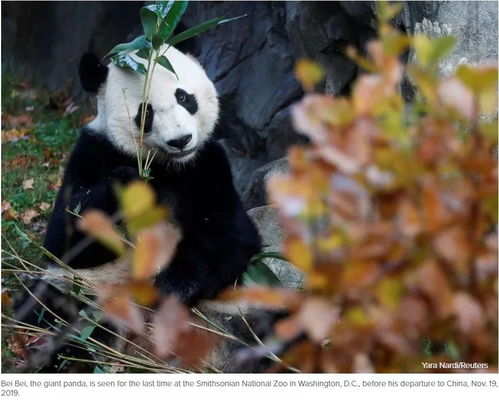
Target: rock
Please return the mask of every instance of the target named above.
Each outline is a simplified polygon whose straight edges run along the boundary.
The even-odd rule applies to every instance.
[[[280,225],[277,210],[271,206],[263,206],[254,208],[248,211],[248,215],[252,218],[258,229],[262,239],[263,247],[263,251],[268,252],[282,252],[281,245],[285,238],[285,234]],[[284,286],[297,289],[302,287],[303,283],[303,274],[295,266],[288,262],[273,258],[266,258],[265,262],[277,276]]]
[[[275,160],[286,156],[286,151],[291,145],[308,143],[308,139],[304,136],[296,132],[292,126],[291,119],[292,106],[280,110],[280,111],[274,116],[265,130],[264,130],[263,135],[265,138],[265,155],[267,160]]]
[[[454,36],[456,40],[456,46],[454,52],[441,63],[440,67],[442,74],[450,74],[460,63],[473,64],[488,62],[497,63],[498,31],[498,2],[479,2],[473,1],[453,2],[405,2],[403,15],[404,23],[409,33],[422,32],[431,37],[450,35]]]
[[[272,206],[262,206],[260,207],[256,207],[248,211],[248,214],[255,224],[260,234],[262,241],[263,247],[273,247],[280,246],[286,236],[280,226],[277,210]]]
[[[284,173],[289,171],[289,165],[286,157],[270,162],[260,167],[254,171],[245,190],[242,197],[246,210],[254,207],[261,206],[267,203],[266,186],[266,182],[268,181],[269,177],[275,174]]]
[[[139,2],[45,2],[19,3],[13,2],[2,4],[2,71],[9,67],[24,79],[31,78],[52,90],[58,90],[62,88],[72,88],[76,93],[79,89],[78,70],[79,61],[83,53],[90,51],[102,57],[116,44],[128,41],[128,36],[139,22],[139,9],[143,5]]]

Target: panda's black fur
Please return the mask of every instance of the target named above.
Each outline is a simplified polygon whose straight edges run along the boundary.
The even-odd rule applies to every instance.
[[[153,178],[150,182],[157,195],[159,203],[167,206],[173,213],[173,219],[180,227],[182,238],[177,247],[175,255],[168,268],[157,276],[156,285],[162,294],[175,293],[185,304],[192,305],[200,299],[211,298],[236,280],[245,271],[251,257],[260,251],[260,240],[257,230],[245,211],[234,186],[228,160],[222,147],[212,139],[208,139],[198,150],[194,159],[181,165],[153,161],[150,174]],[[82,213],[88,209],[100,209],[110,216],[116,215],[119,209],[115,193],[115,183],[126,183],[139,178],[136,158],[122,152],[113,145],[106,132],[95,132],[88,128],[83,128],[69,160],[46,233],[44,246],[54,255],[65,260],[72,268],[89,268],[111,261],[115,256],[98,243],[93,242],[71,256],[71,250],[85,239],[84,234],[74,227],[78,218],[67,211],[77,209]],[[80,66],[80,74],[84,87],[94,91],[105,81],[106,73],[102,66],[97,66],[91,56],[85,56]],[[70,255],[72,259],[65,259],[65,255]]]
[[[261,251],[260,237],[255,226],[245,211],[233,183],[229,162],[223,149],[214,139],[206,138],[197,147],[195,156],[183,163],[169,162],[162,157],[152,161],[149,182],[155,191],[159,203],[164,205],[171,211],[173,220],[180,228],[181,238],[172,261],[156,278],[155,285],[162,296],[173,294],[190,307],[202,300],[212,298],[238,280],[246,269],[252,256]],[[70,156],[45,235],[44,246],[49,252],[75,269],[97,267],[114,259],[115,255],[98,243],[85,236],[77,227],[78,216],[73,214],[76,209],[80,214],[90,209],[98,209],[110,216],[118,215],[119,207],[115,191],[116,183],[125,184],[139,179],[136,158],[115,145],[108,132],[96,129],[90,125],[83,128]],[[41,281],[33,284],[31,290],[37,294],[36,299],[28,296],[21,300],[16,307],[18,317],[25,322],[50,326],[57,323],[55,316],[44,312],[39,300],[72,324],[79,324],[78,312],[86,306],[65,294],[58,288]],[[108,78],[108,71],[94,55],[84,55],[79,70],[83,89],[97,94]],[[34,367],[43,366],[43,372],[56,372],[59,368],[58,354],[63,353],[82,358],[88,358],[83,349],[79,350],[64,344],[64,331],[56,336],[51,354],[41,354]],[[178,101],[184,101],[184,108],[191,114],[196,112],[200,99],[192,99],[180,93],[174,93]],[[109,339],[105,330],[96,329],[92,335],[105,342]],[[155,111],[153,106],[147,114],[154,124]]]
[[[203,145],[194,161],[179,167],[152,164],[151,171],[152,179],[150,183],[157,193],[159,202],[167,205],[173,212],[174,220],[181,227],[182,237],[173,260],[166,270],[157,276],[156,285],[162,293],[176,293],[186,304],[193,304],[201,298],[210,298],[235,281],[245,270],[251,257],[260,250],[260,241],[256,228],[247,215],[232,182],[230,167],[224,151],[217,142],[210,140]],[[45,248],[60,259],[86,237],[74,227],[78,217],[67,212],[78,207],[81,213],[88,209],[99,209],[111,216],[119,211],[114,187],[116,182],[125,183],[138,178],[137,161],[115,149],[112,143],[104,135],[83,129],[71,155],[46,233]],[[67,261],[73,268],[87,268],[103,264],[113,259],[114,255],[94,241]]]

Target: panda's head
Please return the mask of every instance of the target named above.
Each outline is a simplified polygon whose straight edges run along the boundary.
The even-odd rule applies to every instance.
[[[194,159],[197,151],[210,136],[215,126],[219,112],[216,89],[200,64],[192,57],[170,46],[165,54],[175,70],[177,76],[159,64],[156,65],[150,87],[145,123],[143,151],[157,152],[156,159],[163,162],[184,163]],[[144,84],[145,76],[138,73],[125,70],[111,63],[107,66],[102,65],[96,56],[87,54],[82,57],[80,65],[80,76],[83,88],[97,94],[98,116],[87,126],[97,132],[106,133],[115,146],[125,153],[132,155],[136,154],[141,121]],[[135,58],[143,63],[146,60]]]

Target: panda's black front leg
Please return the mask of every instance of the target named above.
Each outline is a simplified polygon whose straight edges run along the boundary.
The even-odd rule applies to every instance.
[[[184,238],[178,245],[175,256],[171,263],[156,278],[155,284],[161,295],[175,294],[184,304],[191,306],[195,304],[199,299],[206,296],[206,287],[209,282],[209,268],[205,260],[194,249],[198,250],[199,246],[194,242]]]
[[[193,306],[200,300],[213,298],[223,290],[234,284],[247,268],[250,256],[247,250],[240,249],[244,244],[227,240],[226,246],[221,246],[219,241],[210,239],[208,235],[203,241],[184,239],[180,242],[173,260],[157,277],[155,284],[162,296],[174,294],[186,305]]]

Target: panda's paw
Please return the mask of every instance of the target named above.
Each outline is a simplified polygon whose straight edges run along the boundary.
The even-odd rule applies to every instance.
[[[125,166],[121,166],[113,170],[111,178],[113,181],[117,181],[123,184],[126,184],[130,182],[135,180],[139,180],[140,178],[138,171],[136,168]]]
[[[157,276],[155,284],[159,291],[161,297],[172,295],[174,295],[183,303],[188,306],[193,306],[201,297],[201,288],[197,283],[191,280],[174,277],[170,274],[164,273],[167,271],[164,271]]]

